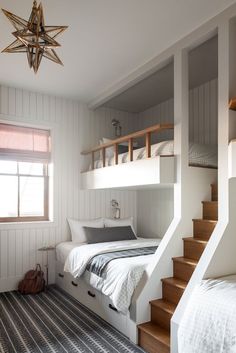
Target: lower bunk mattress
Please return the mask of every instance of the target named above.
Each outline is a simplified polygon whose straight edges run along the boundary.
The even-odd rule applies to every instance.
[[[236,275],[232,275],[216,279],[203,280],[200,285],[196,287],[186,309],[178,331],[178,342],[179,352],[184,353],[236,353]]]

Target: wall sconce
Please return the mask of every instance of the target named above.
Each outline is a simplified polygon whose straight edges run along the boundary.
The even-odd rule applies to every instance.
[[[115,135],[116,137],[120,137],[121,135],[122,128],[119,120],[115,119],[112,119],[112,123],[111,121],[112,124],[115,128]]]
[[[111,199],[111,203],[113,218],[115,219],[119,219],[120,217],[120,209],[118,201],[113,199],[112,201]]]

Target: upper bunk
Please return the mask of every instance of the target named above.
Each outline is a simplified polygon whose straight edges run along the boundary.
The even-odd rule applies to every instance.
[[[174,89],[174,61],[173,56],[161,63],[157,70],[129,87],[114,95],[108,96],[105,102],[101,102],[100,106],[95,105],[97,117],[100,121],[100,126],[94,134],[93,128],[87,132],[91,135],[86,142],[85,149],[82,153],[84,157],[82,162],[81,189],[132,188],[138,189],[147,188],[156,188],[173,186],[177,181],[177,168],[179,172],[180,160],[191,167],[217,168],[218,161],[217,150],[217,138],[218,134],[217,125],[218,118],[217,109],[217,95],[218,89],[217,72],[218,68],[217,59],[217,36],[213,36],[205,42],[195,47],[189,52],[188,125],[185,136],[178,135],[178,127],[174,133],[174,124],[178,125],[180,113],[175,110],[177,93]],[[102,138],[102,144],[90,149],[94,142],[100,140],[102,135],[113,139]],[[113,122],[120,123],[118,134],[114,130]],[[180,147],[182,141],[189,146],[188,152]],[[179,154],[182,150],[184,158],[180,158]],[[206,71],[203,62],[207,67]]]
[[[82,172],[81,177],[82,182],[81,189],[125,188],[128,187],[152,186],[173,184],[175,181],[175,165],[173,149],[173,141],[165,141],[155,144],[151,144],[151,134],[175,128],[173,124],[157,124],[148,128],[123,136],[82,152],[84,156],[91,155],[91,163],[88,171]],[[134,140],[144,136],[145,138],[145,146],[138,149]],[[128,152],[119,153],[119,146],[126,147]],[[98,158],[96,160],[96,154],[98,154]]]
[[[81,154],[85,156],[90,156],[90,162],[88,170],[81,173],[81,189],[88,189],[125,188],[141,188],[150,187],[155,188],[173,185],[176,181],[176,164],[174,152],[174,140],[166,140],[152,144],[152,135],[174,129],[174,124],[170,123],[158,124],[115,139],[84,151]],[[216,166],[214,151],[205,145],[197,144],[192,143],[189,147],[189,166],[200,167],[215,168]],[[145,137],[145,145],[139,149],[135,141],[141,137]],[[127,152],[119,153],[119,146],[127,148]]]

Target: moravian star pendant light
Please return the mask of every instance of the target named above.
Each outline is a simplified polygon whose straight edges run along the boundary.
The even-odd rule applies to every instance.
[[[60,47],[60,45],[55,39],[56,37],[68,28],[68,26],[45,26],[44,21],[43,8],[41,3],[37,7],[37,1],[34,1],[30,17],[28,21],[25,20],[3,9],[2,10],[3,12],[12,24],[16,30],[12,34],[17,39],[1,52],[10,53],[27,53],[28,62],[30,68],[33,68],[34,72],[37,73],[39,67],[43,56],[44,57],[56,63],[63,65],[61,61],[57,55],[54,49]]]

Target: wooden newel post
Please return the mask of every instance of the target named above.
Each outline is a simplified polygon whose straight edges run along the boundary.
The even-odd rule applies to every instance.
[[[102,159],[103,167],[107,166],[106,165],[106,150],[103,146],[102,151]]]
[[[150,158],[151,156],[151,132],[147,132],[146,135],[146,158]]]
[[[115,144],[114,147],[114,158],[115,156],[114,160],[114,164],[117,165],[118,163],[118,144]]]
[[[128,142],[128,146],[129,160],[132,161],[133,161],[133,140],[131,137]]]
[[[94,156],[94,152],[92,152],[92,171],[94,168],[94,160],[95,160]]]

